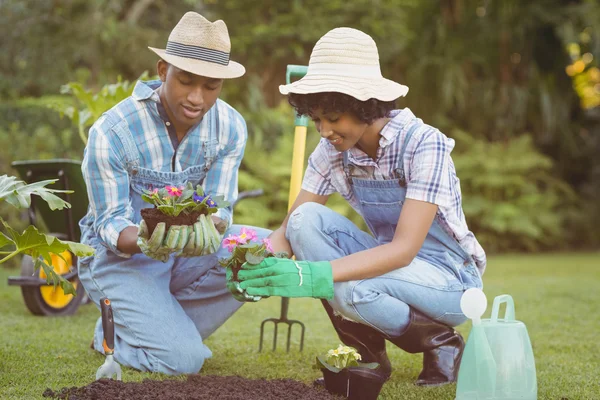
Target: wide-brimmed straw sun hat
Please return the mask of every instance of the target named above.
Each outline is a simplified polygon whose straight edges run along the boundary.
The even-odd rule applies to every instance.
[[[168,39],[166,49],[148,47],[164,60],[180,69],[184,70],[193,74],[207,77],[223,79],[241,77],[245,72],[245,68],[240,64],[230,60],[231,45],[227,27],[224,21],[218,20],[212,23],[198,13],[188,11],[181,19],[172,31]]]
[[[373,98],[383,101],[390,101],[406,95],[408,91],[408,87],[385,78],[381,75],[378,50],[375,42],[370,36],[361,31],[350,28],[343,27],[333,29],[320,38],[313,49],[310,58],[307,73],[303,78],[288,85],[280,85],[279,89],[282,94],[286,95],[290,93],[301,94],[306,94],[326,92],[337,92],[346,94],[363,101]]]

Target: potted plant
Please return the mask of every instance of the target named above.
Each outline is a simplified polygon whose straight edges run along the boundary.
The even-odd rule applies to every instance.
[[[361,363],[362,358],[355,348],[340,344],[338,348],[329,350],[325,355],[320,355],[316,357],[315,368],[320,370],[323,374],[326,390],[332,394],[339,395],[352,400],[376,400],[383,384],[388,379],[379,370],[379,363]]]
[[[203,188],[199,185],[194,189],[192,184],[188,182],[185,187],[179,187],[172,185],[168,185],[163,188],[156,188],[152,190],[146,190],[141,198],[146,202],[152,204],[155,208],[146,208],[141,210],[141,215],[147,226],[150,237],[159,222],[165,222],[165,230],[174,225],[192,226],[198,222],[203,233],[200,238],[205,241],[203,246],[206,250],[206,255],[216,252],[219,246],[222,232],[218,231],[210,217],[220,208],[229,206],[229,202],[223,200],[223,196],[212,196],[204,193]]]
[[[232,274],[234,283],[238,292],[243,295],[246,291],[239,286],[238,277],[237,275],[243,264],[247,262],[252,265],[256,265],[262,262],[265,258],[270,257],[289,258],[288,254],[284,252],[275,253],[272,248],[270,240],[267,238],[258,241],[256,231],[248,228],[242,228],[239,235],[229,235],[223,242],[223,247],[227,248],[231,254],[230,257],[219,260],[220,265],[229,270]],[[254,301],[260,300],[261,296],[251,296]]]

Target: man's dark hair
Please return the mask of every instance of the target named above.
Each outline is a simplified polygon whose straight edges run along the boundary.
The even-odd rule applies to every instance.
[[[348,113],[353,114],[356,118],[365,123],[370,124],[380,118],[387,117],[390,111],[396,108],[395,100],[385,102],[372,98],[365,101],[361,101],[349,95],[336,92],[323,92],[311,94],[299,94],[289,93],[288,100],[300,115],[306,115],[312,118],[316,110],[320,109],[324,114],[333,112],[338,113]]]

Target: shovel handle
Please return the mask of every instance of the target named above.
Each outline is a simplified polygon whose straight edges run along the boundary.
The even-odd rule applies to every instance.
[[[114,324],[113,313],[110,300],[105,297],[100,300],[101,311],[103,332],[104,334],[103,347],[106,355],[112,355],[114,352]]]

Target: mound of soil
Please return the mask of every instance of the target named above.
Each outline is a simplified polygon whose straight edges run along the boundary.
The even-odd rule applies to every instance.
[[[188,214],[183,212],[177,216],[168,216],[159,211],[157,208],[146,208],[141,210],[141,217],[145,220],[149,233],[149,237],[151,236],[156,226],[160,222],[165,222],[165,231],[166,233],[171,225],[193,225],[202,213],[203,212],[197,211]]]
[[[56,392],[50,389],[46,389],[42,396],[57,399],[82,400],[112,399],[143,400],[157,399],[186,400],[286,400],[326,400],[341,399],[341,397],[333,396],[323,389],[310,387],[301,382],[289,379],[268,380],[264,379],[253,380],[236,376],[212,376],[190,375],[186,381],[167,380],[163,381],[158,381],[146,379],[142,382],[123,382],[106,379],[101,379],[83,387],[63,388]]]

